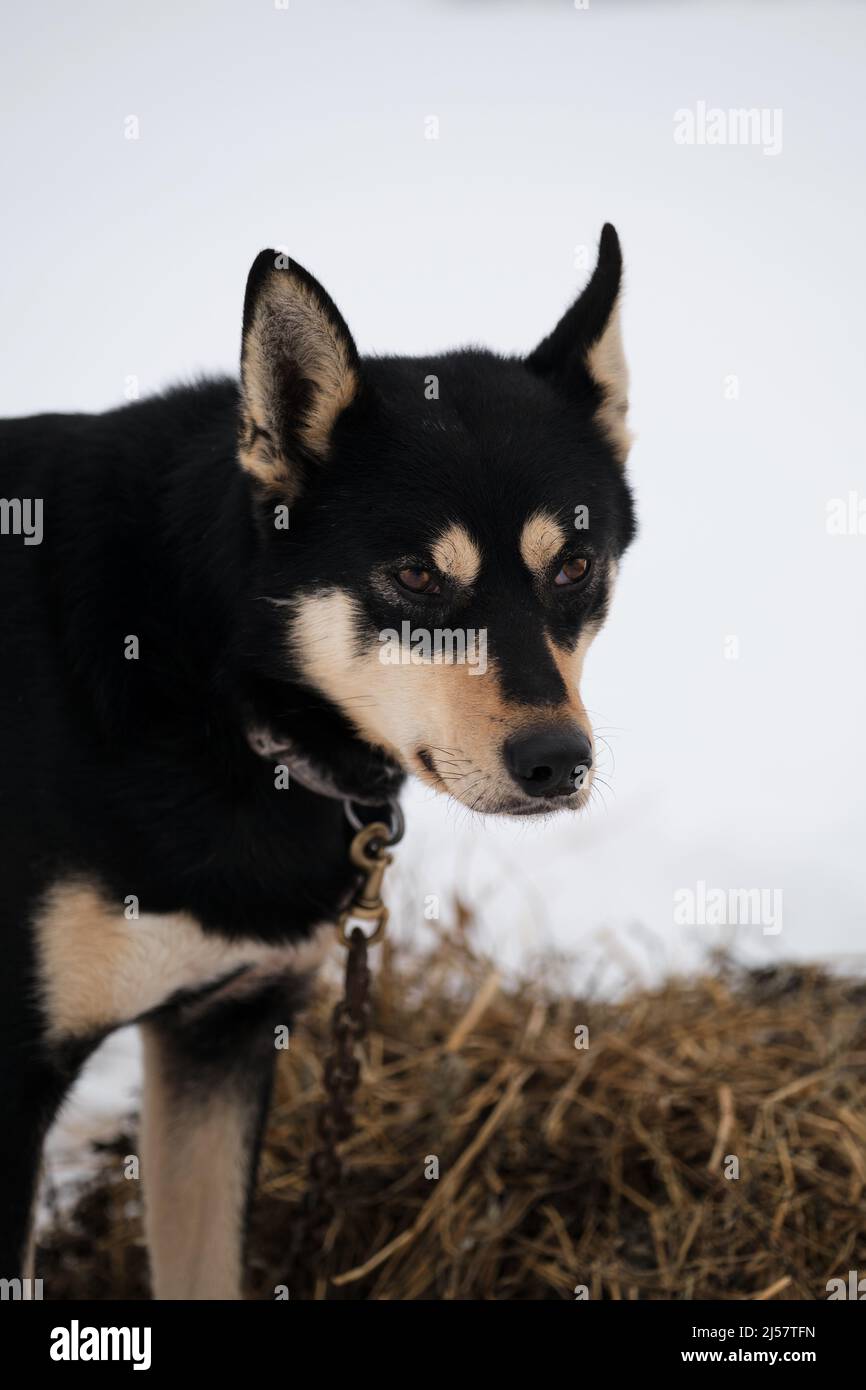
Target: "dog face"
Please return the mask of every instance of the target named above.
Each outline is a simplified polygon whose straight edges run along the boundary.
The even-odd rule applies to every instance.
[[[593,738],[578,688],[585,654],[606,615],[620,556],[634,533],[632,505],[623,469],[629,441],[625,423],[627,381],[618,328],[621,257],[616,233],[608,225],[602,235],[597,266],[584,292],[549,336],[526,359],[505,359],[478,349],[429,358],[360,359],[342,316],[320,286],[300,267],[273,252],[262,252],[251,270],[245,306],[239,458],[254,482],[260,544],[255,597],[269,606],[282,674],[338,716],[364,746],[477,811],[522,815],[583,806],[592,781]]]

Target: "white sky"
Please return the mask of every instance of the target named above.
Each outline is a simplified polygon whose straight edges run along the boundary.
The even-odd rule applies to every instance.
[[[400,872],[399,910],[414,933],[425,895],[460,895],[478,908],[487,941],[509,961],[553,943],[618,970],[626,960],[652,972],[685,961],[727,933],[673,922],[673,893],[684,886],[783,889],[783,931],[770,937],[753,925],[735,935],[752,958],[861,953],[865,937],[864,535],[828,536],[827,500],[866,489],[864,463],[863,72],[866,11],[852,3],[692,4],[447,3],[430,0],[289,0],[286,11],[264,1],[106,3],[21,8],[9,18],[0,74],[4,111],[0,269],[9,354],[0,379],[0,410],[99,409],[119,401],[129,374],[147,391],[202,369],[234,370],[245,272],[260,246],[284,245],[333,292],[363,350],[420,352],[476,340],[504,350],[527,349],[550,328],[581,282],[574,248],[594,245],[604,219],[618,225],[627,258],[626,340],[633,374],[634,477],[643,534],[626,561],[611,619],[589,658],[583,696],[616,755],[606,810],[544,826],[480,825],[416,788]],[[782,110],[782,151],[674,143],[674,112],[701,103]],[[740,659],[725,660],[726,636],[739,638]],[[425,118],[439,119],[439,140],[425,140]],[[140,139],[123,138],[129,115],[139,119]],[[739,400],[724,398],[729,375],[739,379]]]

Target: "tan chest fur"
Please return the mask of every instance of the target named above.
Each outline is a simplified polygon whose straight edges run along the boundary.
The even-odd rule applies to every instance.
[[[193,917],[184,913],[166,915],[144,914],[130,921],[121,907],[108,901],[95,886],[78,880],[56,884],[47,894],[35,919],[40,997],[49,1038],[57,1041],[111,1030],[160,1006],[180,991],[226,983],[219,998],[242,994],[282,975],[307,973],[319,963],[327,947],[328,927],[320,927],[310,940],[299,944],[268,945],[254,940],[228,940],[205,932]]]

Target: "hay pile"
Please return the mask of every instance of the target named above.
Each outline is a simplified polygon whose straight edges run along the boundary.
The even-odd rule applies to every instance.
[[[825,1298],[827,1280],[866,1265],[866,986],[816,969],[790,968],[746,973],[721,960],[712,975],[633,994],[624,1002],[578,1001],[537,983],[506,987],[457,930],[429,958],[400,957],[386,947],[374,965],[375,1014],[358,1112],[359,1130],[346,1148],[347,1182],[342,1216],[331,1230],[331,1252],[317,1272],[291,1266],[290,1251],[309,1152],[333,995],[324,990],[283,1053],[251,1229],[249,1295],[272,1299],[276,1284],[288,1284],[290,1296],[368,1299],[572,1299],[579,1284],[595,1299]],[[44,1236],[39,1260],[47,1297],[147,1297],[146,1265],[141,1241],[139,1184],[123,1179],[121,1155],[135,1152],[135,1139],[125,1138],[104,1154],[104,1174]],[[575,1048],[575,1028],[588,1027],[589,1048]]]

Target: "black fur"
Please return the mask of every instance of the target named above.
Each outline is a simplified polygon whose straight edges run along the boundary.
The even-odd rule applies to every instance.
[[[246,732],[256,722],[287,735],[349,795],[381,802],[399,789],[404,771],[355,734],[343,714],[303,681],[285,641],[285,610],[271,602],[336,583],[357,595],[371,634],[411,621],[487,629],[506,695],[518,703],[556,704],[563,686],[544,639],[545,630],[565,645],[606,606],[605,559],[620,556],[634,533],[632,506],[623,472],[594,416],[601,397],[581,366],[584,350],[600,335],[619,286],[619,249],[610,229],[589,291],[527,362],[473,349],[430,358],[358,359],[339,312],[312,278],[300,272],[348,341],[361,388],[333,430],[327,462],[299,447],[292,424],[309,406],[310,386],[286,359],[279,443],[303,482],[287,532],[272,525],[276,496],[246,475],[238,465],[239,391],[233,380],[201,382],[100,415],[48,415],[0,423],[0,494],[44,500],[44,540],[33,547],[10,535],[0,537],[2,681],[0,687],[3,978],[0,1182],[0,1276],[8,1277],[26,1225],[27,1174],[33,1172],[39,1137],[82,1056],[45,1049],[29,924],[47,887],[73,874],[96,881],[112,901],[136,893],[143,913],[190,912],[208,932],[273,941],[299,939],[337,911],[351,883],[345,852],[349,834],[340,803],[294,785],[289,792],[275,791],[273,764],[251,751]],[[456,611],[446,587],[441,599],[387,598],[372,577],[427,551],[432,536],[449,518],[469,526],[489,560],[471,599]],[[589,581],[572,594],[534,588],[517,558],[521,526],[536,507],[570,520],[576,504],[588,504],[593,524],[580,548],[594,559]],[[260,257],[250,277],[245,325],[264,282],[266,266]],[[130,634],[141,643],[138,661],[123,657]],[[428,377],[438,377],[439,400],[424,397]]]

